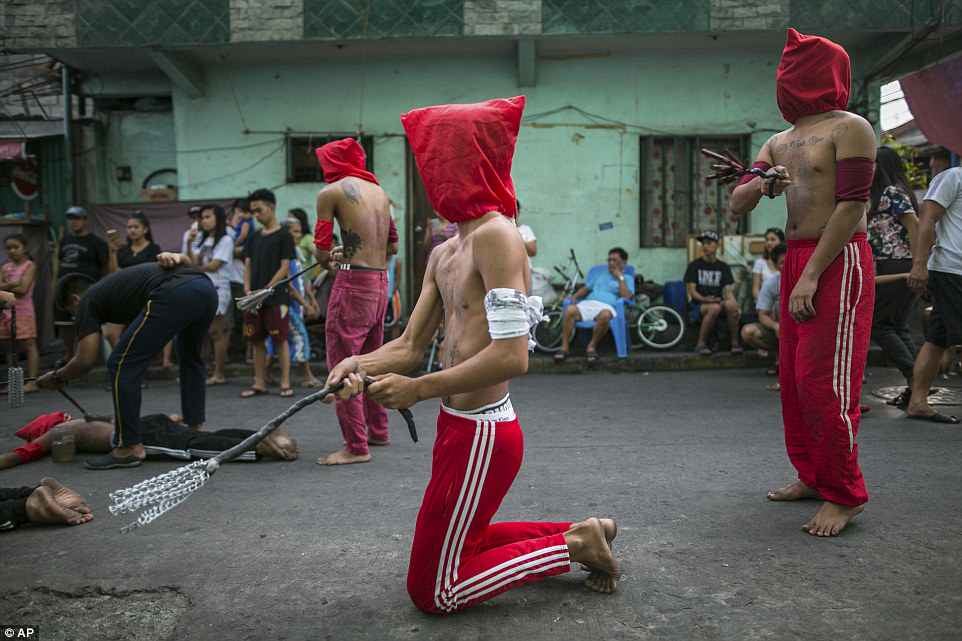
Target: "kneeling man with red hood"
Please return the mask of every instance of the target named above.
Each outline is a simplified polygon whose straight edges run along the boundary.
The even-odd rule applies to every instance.
[[[510,173],[525,100],[521,97],[467,105],[445,105],[412,110],[401,119],[432,205],[447,220],[457,224],[458,234],[437,247],[430,255],[420,296],[402,336],[373,352],[343,360],[333,368],[327,384],[345,383],[341,398],[362,393],[365,375],[377,380],[366,388],[367,397],[389,408],[407,408],[424,399],[441,398],[431,473],[416,523],[407,582],[409,594],[419,610],[437,614],[453,612],[476,605],[507,590],[570,570],[572,561],[589,567],[588,587],[601,592],[614,591],[618,568],[609,546],[617,531],[614,520],[593,518],[578,522],[491,522],[520,467],[523,456],[523,434],[508,392],[509,380],[527,371],[530,328],[542,318],[541,300],[527,297],[530,276],[525,249],[512,218],[516,215],[516,196]],[[443,369],[415,379],[402,375],[417,369],[443,317],[445,331]]]

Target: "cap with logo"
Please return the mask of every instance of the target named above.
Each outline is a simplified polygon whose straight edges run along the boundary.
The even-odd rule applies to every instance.
[[[65,215],[68,218],[86,218],[87,214],[86,210],[80,206],[71,206],[66,210]]]

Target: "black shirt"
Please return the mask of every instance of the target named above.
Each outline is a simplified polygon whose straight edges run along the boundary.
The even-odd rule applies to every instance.
[[[119,268],[125,268],[146,263],[155,262],[158,255],[161,251],[160,247],[155,243],[152,242],[139,252],[134,254],[129,244],[124,246],[117,251],[117,260]]]
[[[96,281],[101,278],[108,259],[108,246],[104,240],[92,234],[81,236],[65,234],[61,241],[59,253],[60,276],[77,273],[85,274]]]
[[[100,331],[100,326],[105,323],[128,325],[142,312],[151,296],[165,288],[172,288],[192,278],[206,278],[204,273],[192,267],[179,266],[173,269],[164,269],[157,262],[133,266],[111,274],[89,288],[82,298],[74,320],[78,339]]]
[[[697,292],[702,296],[722,298],[723,290],[726,286],[734,284],[733,274],[729,266],[721,260],[710,262],[703,258],[699,258],[689,264],[684,277],[684,283],[695,283]]]
[[[265,288],[281,266],[282,262],[295,258],[295,248],[293,239],[286,227],[282,227],[269,234],[264,234],[262,230],[258,230],[250,236],[249,255],[251,263],[251,271],[250,286],[252,291]],[[267,305],[289,305],[290,299],[287,287],[282,287],[263,303]]]

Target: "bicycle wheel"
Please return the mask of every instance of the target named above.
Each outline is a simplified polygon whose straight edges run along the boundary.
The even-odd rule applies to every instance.
[[[639,316],[635,324],[637,335],[642,342],[655,349],[667,349],[677,344],[684,335],[685,327],[682,317],[672,308],[664,306],[655,306],[644,310]]]
[[[562,341],[563,317],[562,309],[559,307],[545,310],[545,315],[548,318],[537,325],[534,332],[534,339],[539,350],[546,353],[553,353],[560,350]]]

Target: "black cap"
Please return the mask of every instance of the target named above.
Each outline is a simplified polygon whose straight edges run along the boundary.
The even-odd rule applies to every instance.
[[[706,230],[701,233],[697,238],[698,241],[703,243],[707,241],[719,242],[719,236],[716,231],[710,230]]]
[[[195,205],[188,209],[187,215],[193,217],[199,216],[202,210],[201,206]]]
[[[87,218],[87,212],[83,207],[74,205],[68,208],[65,213],[65,218]]]

